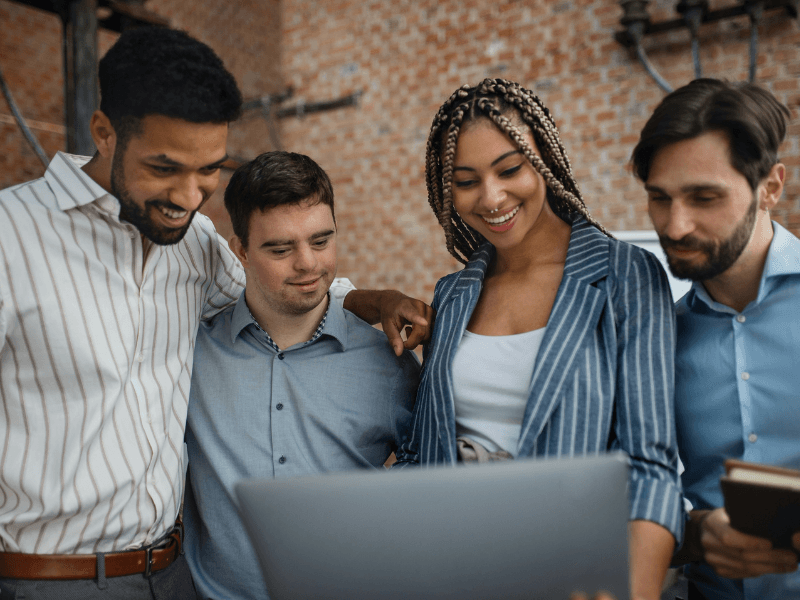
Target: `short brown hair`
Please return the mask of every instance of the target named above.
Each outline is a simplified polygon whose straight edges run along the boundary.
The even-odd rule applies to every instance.
[[[665,146],[713,131],[723,132],[729,140],[731,165],[746,178],[752,190],[756,189],[759,183],[778,161],[777,151],[785,136],[790,111],[768,91],[752,83],[734,83],[708,78],[695,80],[667,95],[657,107],[643,129],[639,141],[632,154],[631,160],[635,174],[642,181],[647,181],[654,156]]]
[[[320,203],[330,206],[335,222],[333,189],[328,175],[318,164],[306,155],[282,151],[274,151],[261,154],[250,162],[238,168],[232,176],[224,193],[224,202],[230,216],[235,235],[240,239],[243,246],[247,246],[250,218],[255,210],[264,211],[280,205],[300,204],[301,202]]]

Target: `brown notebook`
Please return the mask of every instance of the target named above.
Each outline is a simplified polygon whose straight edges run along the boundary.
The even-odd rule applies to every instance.
[[[725,461],[726,475],[720,479],[726,509],[732,526],[741,532],[768,539],[778,548],[792,548],[791,535],[800,530],[800,471],[792,469],[771,466],[730,459]]]

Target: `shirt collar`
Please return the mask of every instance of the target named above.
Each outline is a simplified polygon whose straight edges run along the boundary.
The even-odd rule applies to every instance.
[[[90,161],[90,157],[73,155],[58,151],[52,160],[46,171],[44,176],[54,193],[59,208],[64,211],[86,205],[95,202],[99,208],[116,216],[118,215],[120,206],[118,201],[80,168]]]
[[[800,274],[800,240],[776,222],[772,220],[773,232],[773,238],[770,244],[767,257],[759,285],[759,290],[755,304],[760,303],[772,290],[778,277],[788,275]],[[700,281],[694,281],[686,299],[689,306],[694,307],[699,300],[716,311],[735,313],[735,310],[713,300]]]
[[[327,309],[311,338],[299,346],[301,347],[315,342],[323,335],[327,335],[337,339],[344,350],[345,348],[347,328],[342,301],[329,293],[329,301]],[[245,291],[243,290],[234,308],[231,320],[231,343],[233,344],[244,329],[249,326],[253,326],[264,334],[270,347],[277,352],[282,351],[272,339],[267,332],[260,327],[251,313],[245,299]]]

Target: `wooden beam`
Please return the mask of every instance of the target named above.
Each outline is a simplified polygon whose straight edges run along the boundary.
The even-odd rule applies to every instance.
[[[98,0],[96,6],[111,9],[110,16],[99,21],[99,27],[113,31],[120,32],[127,27],[134,26],[152,25],[169,27],[169,20],[146,8],[140,3],[133,3],[120,0]],[[71,0],[9,0],[17,3],[49,12],[58,14],[63,17],[67,5],[71,3]]]
[[[89,124],[92,113],[97,109],[99,95],[97,79],[97,0],[70,0],[63,13],[64,34],[63,38],[64,52],[65,110],[67,134],[67,152],[82,155],[93,155],[96,149],[89,133]]]

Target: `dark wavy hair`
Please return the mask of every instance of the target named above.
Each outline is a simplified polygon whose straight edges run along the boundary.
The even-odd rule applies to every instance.
[[[673,143],[697,137],[705,133],[715,131],[724,133],[729,140],[731,165],[746,178],[752,190],[756,190],[759,183],[778,161],[777,153],[786,133],[789,110],[768,91],[754,84],[744,82],[734,83],[708,78],[695,80],[667,95],[657,107],[641,132],[640,139],[633,151],[631,161],[635,174],[642,181],[646,183],[654,156],[663,148]]]
[[[154,27],[145,27],[124,31],[99,63],[99,79],[101,96],[100,109],[110,120],[123,147],[131,134],[139,132],[141,119],[148,115],[160,115],[196,123],[228,123],[237,119],[241,113],[242,97],[234,78],[211,48],[181,31]]]
[[[257,210],[264,211],[277,206],[297,204],[308,202],[312,204],[321,203],[330,207],[335,221],[333,188],[328,175],[315,161],[303,154],[281,151],[272,151],[260,155],[253,160],[237,169],[231,177],[224,194],[224,202],[230,216],[234,232],[245,248],[248,243],[249,224],[252,214]]]

